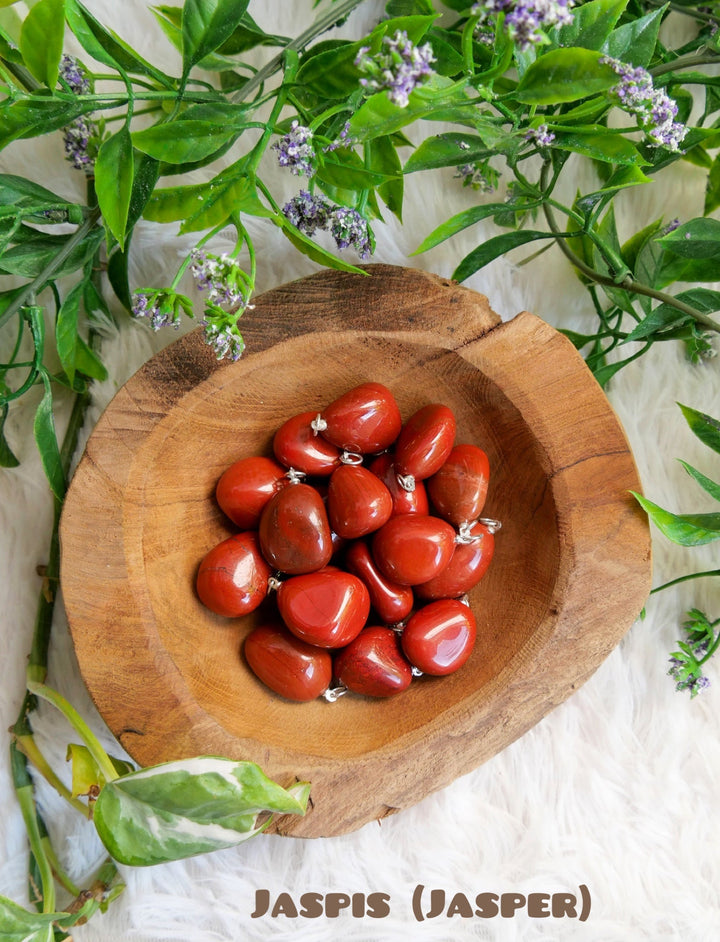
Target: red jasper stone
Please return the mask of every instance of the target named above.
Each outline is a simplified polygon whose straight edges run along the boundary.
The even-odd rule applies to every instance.
[[[285,698],[296,701],[309,701],[318,697],[327,690],[332,679],[332,658],[328,651],[308,644],[292,634],[281,624],[268,623],[258,626],[249,633],[244,643],[244,653],[248,664],[255,675],[268,687]]]
[[[446,460],[453,446],[456,429],[456,421],[453,413],[447,406],[440,404],[429,404],[419,409],[408,419],[399,435],[395,449],[395,467],[398,474],[420,480],[427,478],[439,470]]]
[[[378,382],[367,382],[347,391],[322,411],[321,417],[327,425],[322,431],[322,436],[340,449],[361,454],[374,454],[387,448],[396,440],[402,425],[401,415],[393,395],[388,388]]]
[[[368,626],[355,639],[336,656],[334,670],[336,679],[351,691],[373,697],[387,697],[406,690],[412,680],[412,668],[402,655],[395,630],[382,626]]]
[[[329,480],[327,508],[331,528],[340,536],[347,539],[358,538],[378,529],[391,517],[393,503],[390,492],[380,479],[366,468],[352,465],[344,465],[334,471]]]
[[[373,558],[379,570],[391,581],[404,585],[414,585],[426,582],[433,578],[450,562],[455,546],[455,531],[449,523],[437,517],[409,514],[393,517],[373,535],[371,549]]]
[[[292,633],[306,642],[325,648],[335,648],[345,646],[358,635],[366,623],[370,608],[370,598],[367,588],[357,576],[334,567],[327,567],[319,571],[290,578],[282,582],[277,591],[278,609],[286,625]]]
[[[310,411],[301,413],[289,419],[278,428],[273,438],[273,449],[276,459],[287,468],[295,469],[309,475],[328,476],[340,465],[340,450],[315,431],[311,424],[318,413]]]
[[[475,520],[479,517],[487,496],[489,476],[489,464],[487,454],[479,447],[469,444],[461,444],[455,446],[440,469],[426,481],[426,487],[436,513],[456,526]]]
[[[414,587],[415,595],[421,599],[428,600],[457,597],[469,592],[485,575],[493,558],[495,541],[493,531],[477,520],[468,530],[469,543],[456,543],[454,551],[449,563],[437,576],[425,583]]]
[[[289,482],[287,476],[287,469],[271,458],[260,456],[250,456],[237,461],[227,468],[218,481],[216,488],[216,498],[219,506],[232,522],[244,530],[257,528],[262,510],[273,495]]]
[[[425,674],[443,676],[458,670],[470,657],[476,639],[476,623],[471,608],[456,599],[443,599],[430,603],[415,613],[409,620],[402,633],[401,640],[402,649],[409,662]]]
[[[296,483],[285,487],[272,497],[262,512],[259,527],[259,538],[261,550],[267,562],[274,568],[292,575],[313,572],[328,564],[333,552],[332,536],[323,500],[315,488],[303,483]]]
[[[377,456],[368,466],[368,469],[380,479],[390,492],[393,502],[392,516],[412,513],[429,514],[429,503],[426,489],[422,481],[417,481],[413,490],[409,491],[403,488],[398,482],[394,464],[394,457],[391,453],[387,452]]]
[[[214,613],[227,617],[239,617],[247,614],[259,606],[266,596],[271,569],[261,554],[257,533],[249,531],[232,536],[223,541],[208,552],[200,564],[196,578],[196,589],[201,602]]]
[[[350,544],[345,554],[345,563],[348,569],[362,580],[368,589],[371,605],[383,623],[387,625],[397,624],[409,615],[413,605],[414,597],[411,587],[395,583],[385,577],[376,566],[368,546],[364,541],[359,540]]]

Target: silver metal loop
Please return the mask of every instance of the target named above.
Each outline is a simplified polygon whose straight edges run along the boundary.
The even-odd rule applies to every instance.
[[[291,484],[302,483],[306,478],[306,473],[296,469],[291,468],[286,472],[285,476]]]
[[[405,475],[397,473],[396,478],[401,488],[406,491],[412,493],[415,489],[415,477],[409,474]]]
[[[315,435],[327,429],[327,423],[320,413],[318,413],[315,418],[311,421],[310,426],[312,428]]]
[[[326,690],[321,696],[322,698],[331,703],[336,701],[340,697],[348,692],[348,688],[343,685],[339,685],[333,688],[331,687]]]
[[[363,458],[362,454],[344,450],[340,456],[340,462],[347,465],[357,466],[363,464]]]
[[[501,521],[491,518],[480,518],[477,522],[483,524],[488,530],[492,535],[498,531],[503,527]]]
[[[420,677],[424,676],[423,672],[418,668],[414,666],[411,667],[411,672],[413,677]]]

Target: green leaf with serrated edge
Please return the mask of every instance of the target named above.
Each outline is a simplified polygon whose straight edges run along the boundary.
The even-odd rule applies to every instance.
[[[458,166],[487,158],[493,153],[487,146],[482,138],[473,134],[464,134],[460,132],[450,132],[432,136],[422,141],[408,159],[403,169],[404,173],[454,166]]]
[[[3,404],[0,408],[0,467],[10,468],[17,467],[20,463],[10,447],[5,436],[4,427],[9,412],[9,408],[7,404]]]
[[[54,420],[53,409],[53,397],[50,379],[46,371],[42,368],[40,375],[44,385],[44,393],[36,411],[33,426],[35,439],[45,473],[51,488],[58,500],[63,500],[66,488],[66,482],[61,460]]]
[[[439,226],[425,238],[421,244],[412,254],[417,255],[429,250],[457,234],[461,231],[485,219],[502,212],[513,212],[513,207],[506,203],[491,203],[471,207],[455,215]],[[517,207],[516,212],[524,212],[542,204],[540,200],[532,203]]]
[[[233,846],[249,838],[264,827],[256,827],[257,815],[264,812],[305,814],[305,804],[266,776],[256,764],[208,756],[172,762],[131,773],[106,784],[101,791],[95,806],[93,819],[99,836],[115,860],[134,866],[146,866]]]
[[[598,127],[597,131],[587,132],[557,132],[552,146],[565,150],[571,151],[593,159],[619,165],[648,166],[649,162],[643,156],[632,141],[619,134],[608,132],[605,128]]]
[[[644,509],[652,521],[665,536],[674,543],[685,546],[699,546],[720,540],[720,513],[714,513],[687,515],[677,515],[665,510],[643,496],[631,491]]]
[[[59,65],[63,50],[65,18],[64,0],[39,0],[30,10],[23,23],[20,38],[20,48],[25,64],[34,77],[49,88],[54,89],[58,81]]]
[[[574,8],[571,22],[554,30],[552,37],[558,47],[579,47],[595,50],[601,49],[615,25],[622,15],[629,0],[591,0]]]
[[[453,280],[461,282],[500,256],[516,248],[536,240],[545,240],[553,238],[551,233],[529,230],[519,230],[510,232],[491,238],[480,245],[466,256],[460,263],[452,275]]]
[[[377,188],[377,193],[391,212],[402,222],[402,211],[404,191],[404,183],[401,162],[391,136],[386,136],[373,139],[367,146],[367,156],[369,168],[385,174],[386,182],[381,183]]]
[[[83,282],[78,282],[70,290],[64,299],[58,311],[55,334],[57,352],[62,366],[71,384],[74,380],[76,367],[75,359],[78,337],[79,304],[82,296]]]
[[[694,467],[681,459],[677,459],[691,477],[698,483],[701,488],[716,500],[720,502],[720,483],[714,481]]]
[[[677,403],[691,430],[696,437],[715,452],[720,453],[720,420],[700,411],[696,410],[691,407]]]
[[[160,124],[132,133],[132,143],[140,151],[160,161],[175,164],[196,162],[214,153],[237,134],[236,129],[223,127],[212,122],[193,120],[183,120],[164,124]]]
[[[282,230],[285,236],[296,249],[311,260],[325,267],[356,274],[367,274],[363,269],[349,263],[327,251],[306,236],[293,226],[289,222],[283,215],[274,220]]]
[[[706,259],[720,261],[720,220],[704,217],[697,217],[681,225],[658,240],[664,248],[677,255],[695,260]]]
[[[242,18],[248,6],[249,0],[186,0],[183,7],[181,24],[182,38],[183,76],[187,77],[191,69],[209,54],[213,53],[230,37]]]
[[[637,67],[648,67],[652,61],[657,43],[659,30],[669,4],[665,5],[649,13],[636,19],[632,19],[613,30],[602,47],[602,51],[612,57]]]
[[[67,21],[70,28],[84,49],[92,58],[114,70],[123,71],[128,73],[145,75],[167,88],[173,86],[173,80],[140,56],[123,40],[112,31],[104,27],[79,0],[65,0]]]
[[[103,142],[99,150],[95,166],[95,187],[99,206],[102,213],[103,221],[122,248],[125,242],[127,221],[133,184],[134,170],[133,143],[128,125],[124,125],[121,129]]]
[[[545,105],[576,101],[606,90],[617,83],[617,75],[610,66],[600,61],[601,53],[592,50],[577,48],[553,50],[540,57],[528,68],[512,96],[524,104]]]
[[[464,90],[456,86],[446,78],[435,75],[428,82],[411,93],[408,105],[404,107],[394,104],[389,98],[386,92],[380,92],[367,99],[350,120],[349,135],[361,141],[371,140],[376,137],[391,134],[421,118],[426,118],[453,105],[463,101],[469,103]]]

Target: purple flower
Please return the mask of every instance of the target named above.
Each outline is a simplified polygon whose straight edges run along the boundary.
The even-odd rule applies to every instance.
[[[157,331],[164,327],[171,326],[178,330],[180,324],[180,320],[183,313],[190,317],[194,316],[190,299],[171,290],[165,289],[142,289],[133,295],[131,314],[137,318],[148,318],[152,331]]]
[[[524,136],[526,141],[533,141],[538,147],[548,147],[555,139],[555,134],[549,130],[547,124],[541,124],[534,128],[528,129]]]
[[[431,63],[435,61],[429,42],[418,47],[409,39],[405,31],[396,31],[393,38],[384,36],[381,50],[374,56],[368,55],[370,47],[361,47],[354,64],[367,76],[360,79],[360,84],[373,94],[387,88],[389,98],[400,107],[406,107],[413,90],[428,79],[433,73]]]
[[[220,321],[207,317],[203,322],[205,341],[214,351],[218,360],[226,358],[234,362],[240,359],[245,348],[245,342],[238,328],[237,319],[230,321]]]
[[[60,77],[69,87],[72,92],[77,95],[88,94],[92,91],[92,86],[90,80],[84,67],[76,57],[67,54],[63,54],[60,61],[59,68],[59,73]]]
[[[63,140],[66,159],[71,162],[75,169],[91,172],[95,161],[96,142],[99,134],[97,125],[85,116],[80,116],[64,128]]]
[[[198,290],[207,292],[208,304],[233,308],[240,306],[245,309],[251,293],[251,285],[248,277],[236,260],[225,254],[220,256],[208,253],[195,248],[191,254],[190,270]]]
[[[498,172],[486,164],[474,163],[468,163],[458,167],[454,177],[462,180],[463,187],[469,187],[477,191],[489,193],[493,191],[497,186],[499,176]]]
[[[346,207],[336,206],[332,213],[330,231],[339,249],[353,247],[361,259],[367,259],[372,253],[371,239],[367,222],[357,210]]]
[[[324,147],[322,149],[324,153],[334,151],[341,147],[348,147],[356,143],[356,139],[352,138],[349,134],[350,122],[347,120],[342,130],[336,139]]]
[[[278,163],[283,167],[288,167],[293,174],[312,177],[315,172],[314,162],[316,157],[312,142],[313,135],[309,128],[301,125],[294,119],[289,132],[272,145],[272,149],[278,151]]]
[[[291,199],[283,208],[283,212],[287,219],[298,229],[310,237],[318,230],[325,230],[328,226],[332,209],[331,205],[320,196],[315,196],[304,190],[300,190],[299,195]]]
[[[676,102],[663,90],[654,87],[652,76],[643,67],[634,67],[611,57],[601,57],[600,63],[609,65],[620,78],[620,82],[609,90],[609,94],[615,97],[619,106],[627,112],[636,116],[641,127],[645,132],[651,146],[662,146],[673,152],[679,151],[681,143],[689,130],[685,125],[675,121],[678,110]]]
[[[570,10],[575,0],[483,0],[472,5],[472,13],[481,17],[478,25],[481,26],[491,17],[501,13],[505,14],[505,27],[520,49],[525,50],[532,45],[546,40],[545,31],[552,27],[570,24],[574,18]]]

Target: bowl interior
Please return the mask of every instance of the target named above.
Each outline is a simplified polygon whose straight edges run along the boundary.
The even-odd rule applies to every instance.
[[[143,593],[157,639],[183,677],[196,704],[233,736],[309,755],[329,757],[359,756],[390,746],[394,741],[484,696],[499,673],[532,638],[554,601],[561,549],[553,488],[548,483],[546,454],[522,416],[504,393],[458,353],[419,343],[369,335],[320,333],[285,341],[243,363],[242,369],[218,370],[183,398],[182,405],[159,420],[134,458],[133,486],[127,489],[123,517],[130,591]],[[243,619],[223,619],[204,608],[194,593],[194,578],[204,553],[237,529],[223,516],[214,499],[215,484],[226,467],[243,456],[271,453],[273,431],[292,414],[323,407],[349,388],[368,379],[384,383],[394,392],[404,419],[423,404],[440,401],[453,409],[457,422],[456,442],[476,443],[488,453],[491,471],[489,494],[483,514],[501,520],[492,567],[469,597],[478,623],[478,640],[469,662],[456,674],[443,678],[421,677],[401,696],[380,700],[349,694],[330,704],[322,700],[300,704],[278,697],[255,678],[242,659],[242,641],[253,626],[268,615],[269,604]]]

